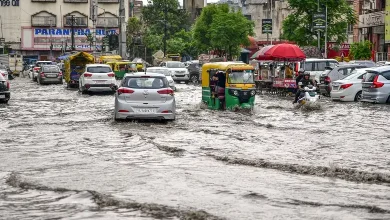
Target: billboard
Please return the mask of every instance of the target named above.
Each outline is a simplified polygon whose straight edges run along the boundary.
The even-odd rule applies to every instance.
[[[390,1],[386,1],[385,14],[385,43],[390,43]]]
[[[50,50],[51,42],[53,45],[53,50],[60,50],[66,46],[70,51],[71,43],[71,34],[72,32],[70,28],[42,28],[26,27],[22,27],[22,50]],[[94,32],[92,28],[74,28],[75,38],[75,46],[76,50],[85,51],[92,50],[94,49],[90,47],[90,43],[87,38],[87,34],[93,34]],[[112,28],[107,30],[101,29],[96,29],[96,49],[100,50],[102,45],[104,35],[119,34],[119,28]]]

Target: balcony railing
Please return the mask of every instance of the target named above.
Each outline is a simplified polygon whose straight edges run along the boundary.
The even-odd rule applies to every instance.
[[[64,0],[64,3],[88,3],[88,0]]]
[[[33,26],[48,27],[52,26],[56,26],[56,18],[52,16],[33,16],[31,21],[31,25]]]
[[[105,17],[107,18],[102,17],[98,17],[97,20],[97,27],[103,28],[105,27],[110,28],[119,27],[119,22],[118,18],[114,17]]]
[[[31,0],[31,2],[56,2],[56,0]]]
[[[98,0],[98,3],[119,3],[119,0]]]
[[[87,17],[73,17],[74,21],[73,26],[78,27],[87,27],[88,25],[88,21]],[[64,20],[64,26],[70,27],[71,25],[72,27],[72,17],[70,16],[66,16]]]

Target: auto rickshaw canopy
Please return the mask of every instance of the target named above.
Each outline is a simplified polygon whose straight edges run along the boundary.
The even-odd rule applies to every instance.
[[[236,62],[233,61],[229,62],[217,62],[205,63],[202,67],[202,87],[209,87],[210,81],[211,76],[218,71],[223,71],[226,75],[228,70],[232,70],[241,71],[250,70],[254,71],[255,69],[253,66],[242,62]],[[226,85],[228,86],[228,84],[226,81]]]
[[[116,61],[121,61],[122,59],[123,58],[119,55],[105,55],[100,57],[100,62],[103,63],[111,62]]]
[[[70,74],[72,70],[75,66],[79,66],[82,67],[83,70],[86,64],[93,64],[95,60],[94,56],[86,52],[77,52],[79,53],[72,54],[65,57],[64,62],[64,67],[65,71],[64,76],[65,81],[68,82],[70,81]]]

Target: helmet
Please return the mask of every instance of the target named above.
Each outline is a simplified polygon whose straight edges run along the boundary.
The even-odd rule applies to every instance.
[[[298,73],[301,74],[305,73],[305,70],[303,69],[299,69]]]
[[[305,71],[304,76],[309,76],[310,78],[310,73],[306,72]]]

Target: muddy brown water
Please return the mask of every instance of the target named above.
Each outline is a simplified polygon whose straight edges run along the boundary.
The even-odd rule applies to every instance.
[[[243,219],[390,219],[390,156],[388,124],[389,106],[357,103],[336,103],[323,98],[320,110],[309,110],[295,109],[291,103],[291,99],[264,95],[257,96],[254,113],[209,111],[200,105],[201,88],[190,85],[179,85],[176,93],[177,107],[177,120],[171,124],[146,121],[116,123],[112,118],[114,103],[114,95],[82,95],[61,85],[40,86],[26,79],[17,78],[11,82],[12,98],[8,105],[0,104],[0,219]]]

